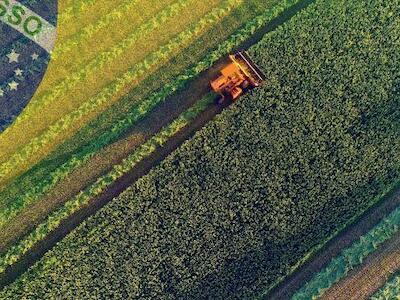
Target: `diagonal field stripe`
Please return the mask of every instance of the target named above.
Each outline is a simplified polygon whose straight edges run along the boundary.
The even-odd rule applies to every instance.
[[[56,28],[51,24],[36,13],[25,6],[14,0],[2,0],[0,3],[0,21],[4,23],[18,31],[26,37],[34,42],[50,53],[54,47],[56,36]]]

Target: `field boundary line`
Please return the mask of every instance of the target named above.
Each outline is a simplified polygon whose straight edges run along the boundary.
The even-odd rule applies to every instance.
[[[342,250],[340,254],[332,259],[326,267],[325,267],[319,272],[308,282],[293,295],[292,299],[297,300],[314,298],[318,298],[322,296],[326,290],[333,286],[333,284],[345,277],[352,268],[361,264],[367,256],[377,250],[378,247],[387,240],[400,231],[400,205],[386,217],[385,217],[367,233],[361,236],[350,246]]]

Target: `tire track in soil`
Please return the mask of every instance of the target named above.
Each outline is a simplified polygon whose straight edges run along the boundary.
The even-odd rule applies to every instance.
[[[383,286],[387,281],[396,271],[400,270],[400,231],[392,238],[385,242],[374,252],[368,256],[362,264],[349,272],[347,276],[335,284],[322,295],[321,300],[356,300],[367,299]]]
[[[36,245],[17,262],[8,268],[0,277],[0,288],[10,284],[29,268],[68,234],[87,218],[94,214],[105,205],[120,194],[138,179],[146,174],[183,143],[192,137],[195,132],[199,130],[217,115],[230,105],[228,103],[221,105],[211,105],[201,113],[189,124],[168,141],[163,147],[159,147],[155,152],[140,162],[129,172],[113,183],[100,195],[92,199],[90,203],[61,223],[59,227]],[[123,138],[127,138],[135,134],[144,134],[149,137],[153,135],[175,118],[192,106],[210,91],[209,82],[218,75],[219,71],[227,62],[227,58],[223,58],[215,63],[213,67],[203,72],[195,79],[189,82],[184,90],[175,93],[158,106],[127,133]],[[267,33],[272,31],[292,18],[296,13],[310,5],[315,0],[303,0],[289,8],[279,16],[260,29],[251,37],[238,46],[232,52],[244,50],[259,42]]]

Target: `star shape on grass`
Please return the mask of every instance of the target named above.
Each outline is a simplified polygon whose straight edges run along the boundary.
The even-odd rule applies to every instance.
[[[20,84],[14,81],[13,81],[8,84],[11,91],[14,90],[18,90],[18,85]]]
[[[9,63],[14,63],[12,62],[18,63],[18,61],[20,54],[19,54],[13,49],[7,56],[9,60]]]

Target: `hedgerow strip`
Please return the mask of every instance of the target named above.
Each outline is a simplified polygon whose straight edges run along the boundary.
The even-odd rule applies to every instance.
[[[215,8],[198,22],[182,32],[168,43],[149,55],[142,61],[129,70],[101,92],[90,100],[84,103],[76,110],[66,115],[60,119],[41,135],[33,139],[24,147],[19,151],[11,156],[9,160],[3,163],[0,167],[0,183],[3,183],[10,179],[13,175],[19,172],[19,166],[29,164],[34,154],[47,145],[52,145],[60,134],[65,134],[68,130],[72,131],[74,127],[77,127],[79,121],[101,109],[105,109],[106,105],[111,105],[112,101],[116,101],[116,97],[120,95],[136,81],[144,77],[151,69],[161,65],[167,61],[178,51],[183,47],[185,47],[192,41],[232,11],[243,0],[226,0],[219,6]],[[24,114],[25,118],[30,114]]]
[[[400,299],[400,272],[394,274],[375,294],[370,297],[370,300],[389,300]]]
[[[312,299],[316,299],[322,296],[326,290],[333,286],[337,282],[346,276],[350,270],[361,264],[367,256],[377,250],[381,244],[392,237],[399,232],[400,226],[400,206],[391,213],[372,229],[349,247],[345,249],[336,257],[322,270],[315,275],[312,279],[295,293],[292,298],[293,300]]]
[[[120,178],[131,170],[146,157],[153,153],[158,147],[162,147],[168,140],[183,128],[208,106],[213,102],[214,94],[209,94],[202,99],[193,106],[183,113],[169,125],[165,127],[157,134],[151,138],[125,159],[119,165],[115,165],[109,173],[98,178],[96,182],[77,195],[72,199],[66,202],[63,207],[49,215],[46,221],[35,228],[27,237],[11,248],[7,253],[0,257],[0,274],[4,272],[7,267],[15,263],[37,243],[42,240],[51,232],[59,226],[61,222],[83,207],[89,204],[90,200],[102,193],[106,188],[116,180]]]
[[[124,118],[117,122],[110,131],[106,131],[102,135],[95,139],[87,146],[83,147],[82,151],[73,156],[69,161],[60,166],[56,171],[49,174],[48,180],[41,181],[36,187],[25,194],[18,197],[13,202],[13,206],[6,210],[0,213],[0,227],[13,217],[17,215],[20,210],[36,200],[52,188],[61,180],[70,174],[73,169],[81,165],[91,158],[99,149],[116,140],[130,127],[140,120],[150,111],[165,100],[171,94],[185,87],[186,83],[211,66],[218,60],[246,40],[259,29],[276,17],[288,8],[300,0],[281,1],[278,5],[249,21],[245,26],[210,53],[196,65],[188,70],[183,74],[177,77],[175,81],[165,85],[161,90],[137,105],[133,106],[132,110],[126,114]]]

